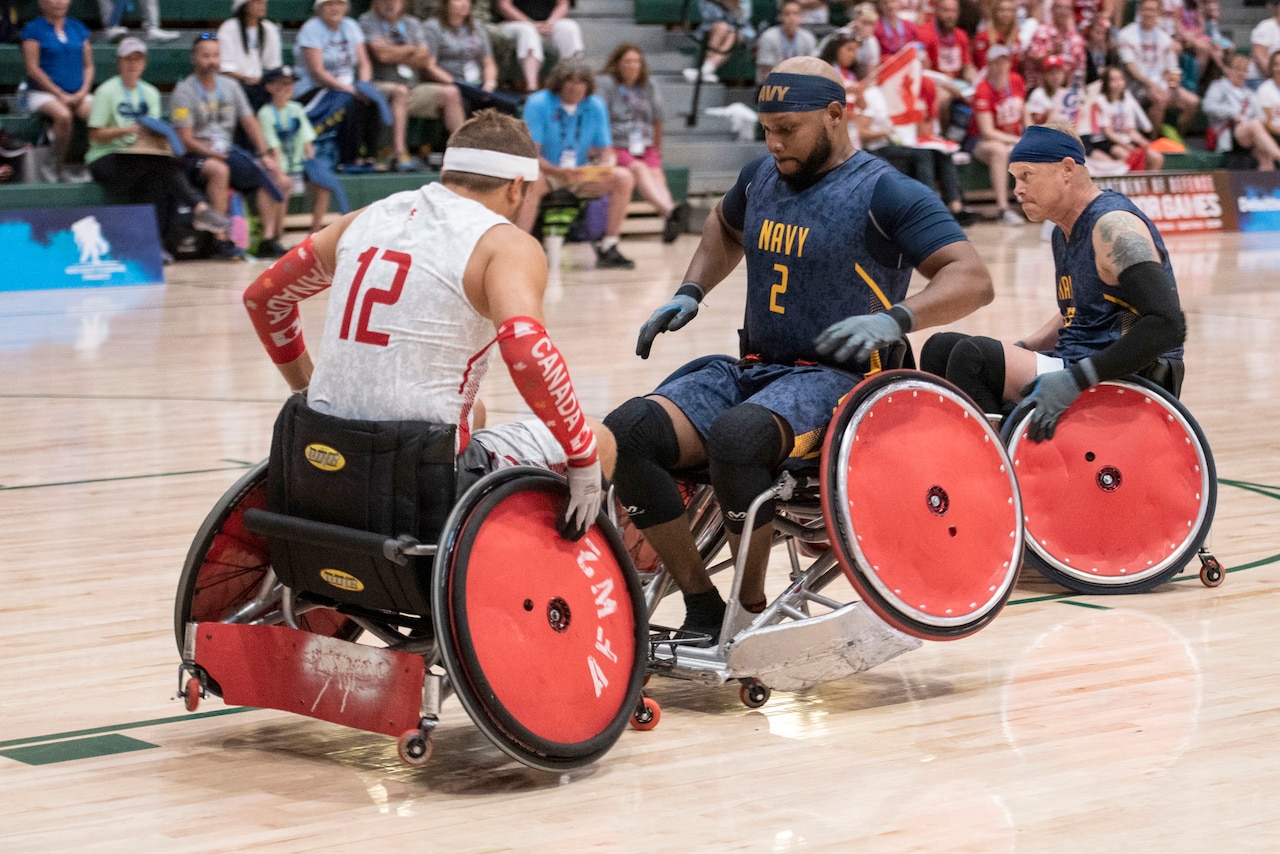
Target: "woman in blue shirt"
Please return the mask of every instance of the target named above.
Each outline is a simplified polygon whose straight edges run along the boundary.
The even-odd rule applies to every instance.
[[[22,45],[27,77],[29,109],[51,119],[56,169],[59,180],[63,180],[63,168],[71,136],[73,117],[86,121],[91,111],[94,67],[89,39],[90,31],[83,23],[67,16],[70,0],[39,0],[40,16],[28,23],[22,30]]]

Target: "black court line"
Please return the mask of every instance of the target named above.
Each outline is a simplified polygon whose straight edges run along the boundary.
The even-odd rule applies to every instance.
[[[0,749],[121,731],[209,718],[259,710],[255,707],[233,707],[229,708],[117,725],[111,725],[0,742]],[[1109,610],[1113,607],[1089,602],[1073,601],[1082,594],[1064,593],[1039,596],[1009,601],[1007,606],[1053,601],[1088,609]],[[1280,487],[1219,479],[1220,484],[1247,489],[1280,500]],[[1225,569],[1225,573],[1234,573],[1274,563],[1280,562],[1280,553],[1248,563]],[[1200,579],[1198,573],[1174,577],[1169,583],[1175,583]],[[80,758],[72,753],[67,753],[68,758]],[[212,471],[223,471],[229,469],[213,469]],[[1274,494],[1263,490],[1275,490]],[[246,463],[241,468],[252,464]]]
[[[71,481],[9,486],[0,486],[0,491],[10,491],[115,482],[157,478],[176,477],[225,471],[239,471],[253,464],[244,463],[233,466],[185,471],[156,473],[139,475],[130,475],[93,479],[87,479]]]

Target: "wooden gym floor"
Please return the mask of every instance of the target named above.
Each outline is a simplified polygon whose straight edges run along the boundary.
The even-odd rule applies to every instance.
[[[928,645],[867,673],[797,694],[778,693],[758,712],[741,706],[736,685],[713,689],[656,678],[649,687],[664,713],[653,732],[631,731],[595,766],[559,777],[515,765],[481,736],[454,700],[446,704],[433,758],[423,770],[401,766],[392,739],[272,711],[228,709],[213,698],[189,715],[174,698],[178,660],[171,629],[174,588],[188,545],[208,510],[245,467],[266,456],[271,424],[286,390],[258,345],[240,304],[240,292],[262,266],[205,263],[170,266],[167,287],[0,294],[0,401],[5,444],[0,460],[0,851],[113,851],[717,851],[1267,851],[1280,849],[1280,707],[1275,627],[1280,577],[1280,344],[1280,255],[1274,236],[1169,237],[1190,328],[1185,402],[1202,425],[1216,457],[1220,488],[1211,546],[1230,573],[1221,588],[1208,589],[1190,572],[1150,594],[1123,598],[1076,596],[1025,572],[1009,606],[989,629],[961,642]],[[679,282],[696,239],[688,236],[669,248],[648,237],[624,243],[638,270],[595,272],[588,247],[570,245],[548,295],[548,324],[571,366],[585,409],[599,416],[697,354],[734,351],[744,280],[741,271],[715,292],[690,328],[660,337],[647,363],[632,356],[636,329]],[[956,328],[1013,338],[1035,329],[1054,311],[1052,265],[1035,227],[977,226],[970,233],[996,280],[997,301]],[[484,394],[493,422],[521,416],[523,404],[496,361]],[[324,298],[304,310],[310,339],[318,341]]]

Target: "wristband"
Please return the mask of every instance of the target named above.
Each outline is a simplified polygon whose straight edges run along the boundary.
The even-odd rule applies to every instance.
[[[1079,389],[1083,391],[1099,383],[1097,371],[1089,357],[1067,366]]]
[[[685,282],[676,290],[676,295],[689,296],[699,303],[703,300],[705,293],[703,289],[698,283],[692,282]]]
[[[898,304],[891,307],[887,312],[898,324],[903,335],[913,331],[915,324],[915,319],[914,315],[909,308],[902,304]]]

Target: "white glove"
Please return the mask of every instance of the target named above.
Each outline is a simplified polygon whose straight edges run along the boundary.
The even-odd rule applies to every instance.
[[[586,466],[568,467],[567,476],[570,493],[565,515],[556,529],[565,540],[575,541],[581,539],[598,517],[602,500],[601,468],[598,462],[593,462]]]

